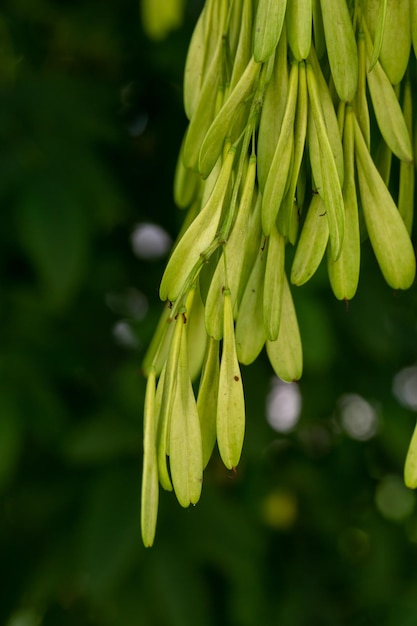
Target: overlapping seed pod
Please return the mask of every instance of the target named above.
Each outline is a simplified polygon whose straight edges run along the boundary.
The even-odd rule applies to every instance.
[[[203,473],[217,441],[222,462],[232,470],[240,459],[245,431],[245,405],[240,365],[252,363],[264,348],[275,374],[290,382],[302,375],[302,345],[290,284],[301,285],[311,279],[325,256],[331,288],[338,299],[347,301],[355,295],[360,275],[360,241],[367,236],[389,287],[407,290],[415,280],[416,262],[411,237],[414,203],[413,122],[412,81],[415,76],[415,59],[409,53],[416,44],[417,6],[415,0],[308,0],[207,0],[192,37],[185,67],[184,106],[189,123],[180,152],[174,183],[174,199],[187,215],[161,281],[160,296],[167,303],[142,367],[148,379],[145,404],[144,461],[142,496],[142,534],[145,545],[153,545],[158,501],[157,481],[165,490],[173,489],[182,507],[196,502],[200,496]],[[406,483],[415,487],[417,440],[414,436],[406,467]],[[285,267],[285,246],[296,246],[292,267]],[[391,171],[399,171],[399,184],[391,188]]]

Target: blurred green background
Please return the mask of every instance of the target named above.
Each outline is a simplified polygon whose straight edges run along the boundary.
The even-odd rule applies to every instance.
[[[236,476],[229,474],[216,455],[207,469],[201,502],[194,508],[182,510],[172,494],[162,493],[155,548],[147,551],[141,544],[139,521],[144,383],[139,367],[160,313],[158,289],[168,250],[149,259],[145,224],[157,225],[173,240],[183,217],[172,202],[172,180],[178,150],[186,122],[182,106],[182,72],[189,39],[202,3],[188,1],[182,26],[158,43],[144,35],[137,0],[99,3],[94,0],[5,0],[0,11],[0,347],[0,623],[9,626],[270,626],[415,626],[417,622],[417,497],[402,485],[402,468],[417,412],[417,290],[394,294],[383,281],[368,244],[364,245],[359,293],[348,306],[333,299],[324,267],[308,285],[294,291],[305,354],[305,373],[299,385],[282,385],[273,377],[265,355],[243,371],[247,404],[247,432],[242,460]]]

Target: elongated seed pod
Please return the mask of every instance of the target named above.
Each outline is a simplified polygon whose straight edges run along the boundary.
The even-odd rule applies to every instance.
[[[312,23],[313,17],[312,10],[312,0],[290,0],[287,5],[287,9],[285,18],[287,29],[288,43],[294,56],[297,61],[301,61],[306,59],[310,52],[312,33]]]
[[[239,362],[247,365],[253,362],[258,356],[263,347],[266,337],[263,314],[263,303],[264,281],[267,251],[267,247],[264,243],[259,251],[240,303],[236,323],[236,347]]]
[[[406,458],[404,472],[404,479],[406,486],[412,489],[417,488],[417,424],[412,436],[409,446]]]
[[[223,335],[223,288],[229,284],[234,310],[237,303],[239,291],[239,285],[245,256],[241,251],[245,246],[248,230],[248,226],[255,184],[256,170],[256,156],[250,156],[250,162],[246,173],[244,186],[235,221],[229,239],[223,246],[225,258],[220,258],[212,278],[206,300],[205,313],[206,328],[209,335],[217,339],[221,339]],[[227,279],[225,272],[225,263],[227,268]]]
[[[158,469],[156,449],[156,421],[155,408],[156,378],[154,372],[150,372],[147,383],[146,389],[144,409],[144,429],[143,444],[144,448],[142,480],[141,499],[141,528],[143,544],[147,547],[153,546],[157,519],[159,491],[158,480]]]
[[[147,378],[152,370],[155,372],[156,376],[159,376],[166,361],[170,345],[171,345],[172,335],[175,325],[169,323],[170,313],[170,309],[168,305],[166,305],[161,315],[156,329],[151,342],[145,355],[142,365],[142,372]]]
[[[200,149],[207,132],[217,112],[217,100],[216,96],[223,77],[223,45],[220,39],[209,68],[196,105],[195,110],[185,135],[183,154],[183,158],[185,167],[198,171],[198,161]]]
[[[219,370],[220,366],[219,355],[219,341],[210,336],[208,344],[205,361],[198,390],[197,407],[200,425],[202,445],[202,458],[203,468],[205,468],[212,454],[216,440],[217,400],[219,384]]]
[[[230,142],[226,141],[224,142],[224,146],[221,159],[220,157],[209,175],[204,181],[198,173],[201,180],[202,192],[200,204],[198,213],[204,208],[208,201],[214,189],[217,184],[224,160],[230,146]],[[187,228],[191,223],[190,221]]]
[[[389,185],[391,174],[392,159],[393,155],[392,151],[383,138],[380,138],[375,154],[373,158],[375,164],[380,174],[382,179],[387,187],[389,187]]]
[[[176,372],[176,381],[170,417],[169,436],[169,455],[172,483],[178,502],[184,507],[197,503],[201,494],[203,470],[201,436],[199,420],[196,403],[189,374],[188,361],[187,332],[182,332],[181,343]]]
[[[184,109],[189,121],[195,114],[203,86],[208,76],[208,71],[214,56],[218,50],[224,30],[226,14],[224,10],[220,10],[220,4],[215,0],[207,0],[198,20],[192,36],[187,54],[184,73]]]
[[[171,415],[177,380],[176,375],[181,345],[181,341],[184,325],[182,314],[177,319],[172,322],[175,326],[169,351],[168,357],[160,377],[157,390],[157,403],[160,407],[158,413],[156,439],[159,481],[162,487],[166,490],[172,490],[172,485],[167,465],[167,457],[169,454],[169,439]]]
[[[298,63],[293,63],[290,74],[287,102],[278,142],[265,185],[262,206],[262,226],[264,234],[269,235],[276,218],[287,188],[287,184],[290,167],[294,137],[293,131],[296,109],[298,86]]]
[[[328,137],[326,124],[323,117],[315,75],[312,66],[307,64],[307,83],[313,118],[317,133],[317,137],[320,150],[320,155],[322,186],[322,190],[318,191],[323,198],[326,206],[326,213],[329,225],[330,244],[333,259],[337,259],[340,253],[343,240],[344,228],[344,208],[342,192],[336,165]]]
[[[308,162],[307,139],[306,135],[306,143],[303,158],[299,172],[296,189],[296,203],[299,208],[303,207],[305,203],[306,198],[307,186],[307,182],[311,188],[311,181],[310,177],[307,173],[309,166]],[[308,122],[307,124],[307,133],[308,131]],[[297,215],[297,219],[300,217]]]
[[[230,84],[230,78],[236,59],[236,54],[240,39],[242,20],[242,12],[244,4],[243,0],[239,3],[231,2],[233,3],[227,2],[222,4],[227,5],[227,20],[225,32],[225,39],[227,38],[228,51],[226,56],[228,84]],[[249,50],[251,49],[249,45]]]
[[[316,127],[313,116],[312,109],[313,108],[309,107],[308,114],[307,136],[308,152],[309,162],[311,169],[313,191],[319,193],[323,198],[323,186],[321,168],[321,154]]]
[[[410,9],[410,0],[387,0],[386,16],[379,59],[388,77],[393,85],[398,85],[404,76],[407,69],[411,48]]]
[[[272,341],[276,340],[278,336],[281,316],[282,294],[284,281],[285,249],[285,239],[274,225],[269,238],[267,253],[263,294],[263,319],[266,338]]]
[[[358,54],[358,88],[353,103],[355,114],[368,147],[370,147],[370,120],[367,94],[366,89],[367,65],[367,55],[364,31],[362,29],[358,34],[357,42]]]
[[[287,0],[259,0],[256,13],[254,33],[254,46],[253,51],[256,62],[266,62],[274,52],[280,37],[284,21]]]
[[[337,260],[333,260],[331,253],[327,255],[329,278],[333,292],[338,299],[347,301],[353,298],[358,287],[360,264],[360,238],[358,208],[355,179],[354,152],[354,121],[352,108],[347,105],[345,115],[343,140],[345,172],[343,191],[343,195],[345,210],[345,223],[344,238],[340,256]]]
[[[249,63],[252,56],[252,43],[253,11],[253,4],[252,0],[243,0],[242,7],[241,20],[239,26],[239,39],[236,53],[233,64],[232,74],[230,80],[230,91],[232,92],[235,86],[238,82]]]
[[[327,132],[328,138],[338,174],[340,185],[343,185],[344,166],[343,165],[343,151],[341,138],[341,134],[335,109],[329,87],[325,79],[314,48],[312,45],[309,60],[314,71],[320,104]]]
[[[298,323],[293,300],[287,278],[284,276],[283,296],[279,334],[276,341],[266,341],[266,349],[269,360],[276,375],[286,382],[292,382],[299,379],[302,375],[303,361],[301,340]]]
[[[187,322],[186,327],[188,351],[188,363],[189,375],[192,381],[197,378],[201,371],[205,357],[208,340],[205,324],[205,311],[198,283],[197,283],[191,309],[187,314]]]
[[[379,129],[385,141],[391,150],[400,160],[411,161],[412,157],[411,141],[399,103],[390,81],[380,63],[376,62],[374,67],[367,75],[367,80],[373,106]],[[371,48],[370,37],[365,25],[364,29],[368,56],[369,57]]]
[[[329,237],[329,230],[328,221],[326,217],[326,208],[323,200],[319,194],[314,194],[307,212],[306,216],[297,245],[296,251],[291,269],[291,282],[295,285],[300,286],[305,283],[314,275],[320,264],[325,252]]]
[[[203,79],[205,64],[207,56],[207,45],[206,47],[208,24],[210,20],[210,11],[213,7],[213,2],[206,4],[202,11],[195,27],[193,33],[189,46],[185,64],[184,79],[184,108],[188,119],[190,120],[195,111],[200,94],[201,86]]]
[[[204,179],[206,178],[214,166],[222,150],[226,136],[232,144],[237,140],[247,124],[247,120],[250,107],[250,102],[249,95],[254,93],[256,79],[259,73],[261,65],[251,59],[248,64],[240,79],[226,100],[209,128],[202,144],[199,156],[199,170]]]
[[[320,59],[324,56],[326,49],[323,21],[322,17],[321,12],[320,0],[312,0],[313,31],[313,37],[314,45],[318,58]]]
[[[411,236],[414,216],[414,201],[415,179],[415,168],[414,163],[404,162],[400,163],[399,187],[398,204],[398,209],[407,229],[408,232]]]
[[[222,303],[223,293],[223,289],[226,283],[225,272],[225,261],[222,253],[218,260],[209,285],[205,305],[205,320],[206,330],[209,336],[214,338],[217,340],[221,340],[223,335],[223,308]]]
[[[394,289],[408,289],[415,279],[416,262],[413,248],[407,230],[395,204],[376,167],[367,148],[358,124],[355,118],[355,152],[361,200],[366,225],[370,240],[381,270],[387,283]]]
[[[233,311],[230,293],[226,288],[224,292],[224,324],[223,341],[219,380],[217,411],[217,421],[216,426],[219,451],[224,464],[229,469],[235,468],[239,462],[243,445],[245,425],[245,405],[242,380],[236,352],[233,317]]]
[[[288,189],[286,193],[286,199],[284,203],[285,211],[279,211],[279,226],[282,233],[289,239],[290,243],[294,244],[296,240],[298,232],[298,224],[297,205],[294,201],[296,194],[296,189],[305,147],[307,128],[308,106],[308,99],[305,62],[299,62],[299,73],[297,103],[294,131],[293,157],[290,172]]]
[[[373,39],[373,47],[372,54],[370,60],[369,67],[369,71],[371,71],[376,63],[379,59],[381,51],[385,28],[387,9],[388,0],[382,0],[380,3],[375,24],[374,34]]]
[[[232,146],[227,154],[214,188],[205,206],[190,226],[174,250],[165,270],[160,287],[160,296],[162,300],[175,301],[179,295],[189,274],[201,258],[207,248],[213,241],[217,231],[222,210],[223,202],[229,182],[235,154],[235,150]]]
[[[279,138],[287,101],[288,87],[288,72],[287,49],[286,30],[284,26],[275,54],[273,70],[270,80],[266,88],[263,103],[259,126],[257,154],[258,160],[258,180],[260,189],[263,193]]]
[[[414,199],[415,177],[415,166],[414,162],[409,162],[401,161],[400,165],[399,182],[398,207],[399,212],[404,222],[410,237],[412,231],[414,212]],[[409,76],[405,79],[403,99],[403,112],[408,131],[411,137],[413,130],[413,109],[411,85]]]
[[[236,301],[234,305],[234,318],[236,319],[239,307],[248,281],[258,254],[259,248],[262,244],[260,236],[261,230],[261,216],[262,194],[258,193],[252,202],[252,210],[248,224],[248,229],[245,241],[244,251]]]
[[[321,8],[326,44],[330,67],[336,90],[340,99],[346,102],[350,102],[354,97],[357,88],[358,70],[358,63],[356,43],[352,23],[347,5],[345,0],[321,0]]]

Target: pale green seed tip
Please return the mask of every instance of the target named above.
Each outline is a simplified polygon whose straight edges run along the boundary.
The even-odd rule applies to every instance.
[[[416,426],[410,442],[409,447],[406,458],[404,470],[404,481],[406,486],[411,489],[417,489],[417,424]]]

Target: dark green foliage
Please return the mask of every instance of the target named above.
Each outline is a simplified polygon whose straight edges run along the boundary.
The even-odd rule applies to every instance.
[[[137,222],[159,222],[174,238],[182,217],[172,203],[172,176],[185,121],[182,106],[182,74],[187,45],[200,3],[190,6],[184,28],[159,44],[150,43],[142,34],[136,2],[8,0],[0,13],[0,484],[1,624],[8,626],[260,626],[411,626],[417,623],[417,515],[414,494],[407,514],[395,520],[380,507],[378,497],[387,481],[400,477],[416,414],[400,405],[391,388],[396,372],[415,363],[417,340],[417,297],[415,287],[406,293],[394,293],[385,285],[368,245],[364,248],[359,292],[348,307],[332,298],[324,267],[309,285],[294,291],[305,353],[305,371],[300,386],[303,404],[299,425],[289,434],[274,433],[265,420],[265,401],[272,375],[265,356],[244,372],[248,416],[243,457],[236,475],[229,473],[217,457],[208,466],[201,503],[182,511],[171,494],[162,493],[155,548],[142,548],[139,526],[139,498],[142,452],[142,411],[145,384],[139,367],[160,312],[157,291],[165,260],[149,262],[135,257],[129,240]],[[378,416],[378,435],[363,442],[349,437],[340,420],[340,396],[357,393],[374,406]],[[130,332],[126,346],[114,329],[122,321]],[[150,305],[146,315],[139,306],[144,296]]]

